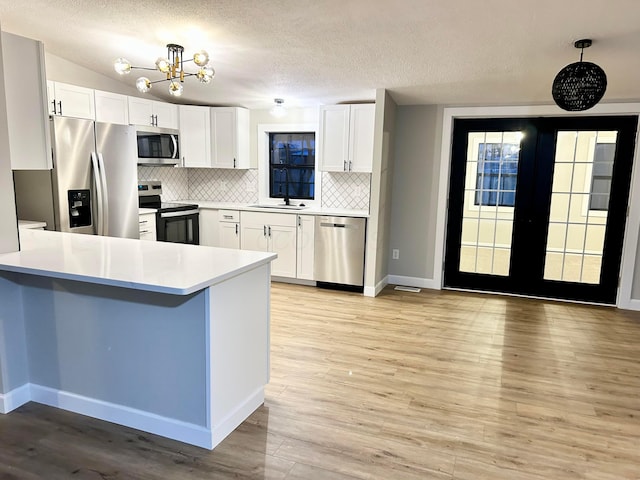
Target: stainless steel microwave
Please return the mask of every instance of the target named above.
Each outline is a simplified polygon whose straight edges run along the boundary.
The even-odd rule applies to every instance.
[[[146,126],[142,127],[137,127],[136,133],[137,141],[137,163],[140,165],[174,165],[180,163],[179,142],[179,134],[178,130],[157,127]]]

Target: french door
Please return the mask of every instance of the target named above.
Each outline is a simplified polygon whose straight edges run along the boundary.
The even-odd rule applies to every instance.
[[[485,119],[455,119],[454,125],[444,277],[445,287],[481,290],[614,304],[616,299],[638,116],[633,116],[611,117]]]

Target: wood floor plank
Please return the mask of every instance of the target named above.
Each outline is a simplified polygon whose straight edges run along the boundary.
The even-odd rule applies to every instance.
[[[197,479],[360,480],[364,479],[535,480],[549,479],[586,480],[640,479],[640,314],[611,308],[449,291],[400,292],[387,287],[376,299],[350,293],[273,282],[271,307],[272,379],[266,390],[265,403],[212,452],[108,423],[31,403],[0,417],[0,479]]]

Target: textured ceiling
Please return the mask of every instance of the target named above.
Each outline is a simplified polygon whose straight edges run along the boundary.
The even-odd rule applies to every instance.
[[[157,57],[166,52],[165,43],[181,43],[188,54],[203,48],[209,52],[217,75],[210,86],[199,86],[195,80],[187,80],[183,102],[268,109],[275,97],[283,97],[289,107],[374,99],[376,88],[387,88],[399,104],[443,104],[452,105],[552,103],[551,80],[562,67],[579,59],[579,51],[571,46],[578,38],[592,38],[595,44],[585,52],[585,60],[599,64],[608,74],[609,87],[603,101],[640,100],[640,1],[636,0],[455,0],[184,0],[135,2],[128,0],[0,0],[0,22],[3,30],[44,41],[46,51],[116,79],[111,62],[122,55],[136,65],[151,66]],[[118,79],[133,85],[136,74]],[[164,86],[153,90],[158,97]]]

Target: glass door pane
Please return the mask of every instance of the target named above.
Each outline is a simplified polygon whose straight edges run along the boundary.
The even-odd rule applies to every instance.
[[[555,161],[554,165],[549,222],[548,227],[544,271],[544,279],[567,282],[594,284],[600,283],[608,209],[618,131],[577,131],[561,131],[557,132]]]
[[[462,217],[459,270],[461,272],[508,276],[510,272],[511,253],[517,176],[523,132],[503,131],[501,132],[468,132],[466,173]]]

